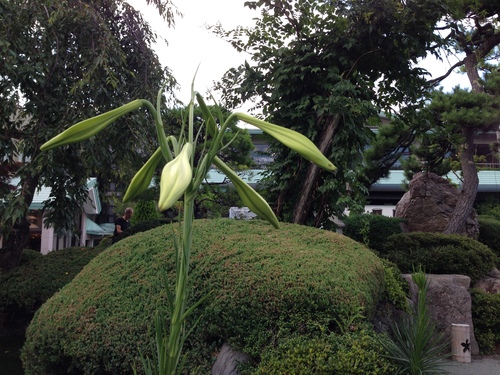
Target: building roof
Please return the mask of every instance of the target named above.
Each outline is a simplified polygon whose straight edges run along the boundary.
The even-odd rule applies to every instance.
[[[112,223],[112,228],[108,226],[100,225],[96,223],[92,220],[87,217],[86,220],[86,233],[92,235],[96,235],[101,236],[110,235],[112,234],[114,229],[114,225]]]
[[[391,170],[388,177],[380,179],[371,187],[370,191],[405,191],[403,184],[405,179],[403,170]],[[500,192],[500,170],[482,170],[478,172],[479,182],[478,192]],[[461,183],[460,179],[453,172],[444,177],[448,179],[454,184],[460,187]]]
[[[99,214],[102,208],[100,199],[97,187],[97,178],[89,178],[87,181],[87,187],[89,194],[87,201],[84,205],[85,213],[90,214]],[[29,208],[31,210],[39,210],[43,209],[44,202],[48,200],[50,196],[51,190],[50,188],[45,186],[36,190],[31,204]],[[16,177],[11,180],[11,185],[16,187],[20,184],[20,179]]]

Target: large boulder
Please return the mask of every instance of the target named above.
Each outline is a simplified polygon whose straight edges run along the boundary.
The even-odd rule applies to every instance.
[[[471,280],[468,276],[458,275],[443,275],[427,274],[428,287],[427,298],[428,307],[432,318],[436,324],[439,331],[449,337],[451,333],[451,324],[466,324],[470,326],[471,355],[479,355],[479,348],[474,335],[474,330],[472,318],[472,299],[469,291]],[[409,273],[402,275],[409,284],[413,303],[416,303],[417,297],[417,288]]]
[[[477,288],[487,293],[492,294],[500,294],[500,272],[496,267],[487,275],[483,277],[474,284],[474,288]]]
[[[456,205],[460,191],[447,180],[433,173],[425,172],[421,172],[414,175],[409,185],[409,191],[405,193],[396,206],[395,216],[401,218],[405,219],[402,225],[403,232],[443,232],[447,225]],[[476,213],[474,209],[466,223],[464,230],[458,234],[466,235],[471,238],[477,238],[479,233],[479,226]]]

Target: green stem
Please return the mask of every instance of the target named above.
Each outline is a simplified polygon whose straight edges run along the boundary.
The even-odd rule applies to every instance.
[[[179,263],[177,268],[176,277],[175,297],[174,308],[170,323],[170,331],[168,348],[169,352],[168,355],[167,374],[174,374],[178,365],[180,359],[182,347],[184,329],[184,314],[186,310],[186,303],[188,295],[188,281],[190,257],[192,241],[192,227],[194,215],[194,199],[189,199],[185,193],[183,220],[180,245],[178,249],[179,253],[177,258]]]

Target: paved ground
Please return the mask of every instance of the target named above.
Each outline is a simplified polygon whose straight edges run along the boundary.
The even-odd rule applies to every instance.
[[[447,372],[447,374],[454,375],[500,375],[500,355],[495,355],[493,356],[473,357],[471,363],[462,363],[450,360],[446,360],[445,366],[443,367]]]

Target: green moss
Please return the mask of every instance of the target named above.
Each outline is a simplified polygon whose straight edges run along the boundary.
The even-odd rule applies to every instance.
[[[191,270],[192,292],[190,304],[211,292],[210,296],[189,321],[202,317],[186,344],[188,372],[199,366],[201,371],[207,373],[212,364],[212,355],[224,341],[253,356],[257,362],[265,348],[277,346],[284,338],[296,336],[320,337],[325,332],[339,332],[336,321],[350,312],[362,308],[367,317],[371,316],[380,296],[384,273],[380,260],[362,245],[344,236],[308,227],[286,224],[278,231],[261,221],[201,220],[195,222]],[[152,353],[154,318],[158,304],[165,306],[165,293],[161,287],[161,275],[164,270],[172,280],[174,264],[171,237],[178,224],[162,226],[130,237],[110,247],[93,261],[69,284],[42,306],[29,327],[23,357],[26,374],[63,372],[69,374],[130,374],[131,365],[137,360],[139,348],[146,354]]]

